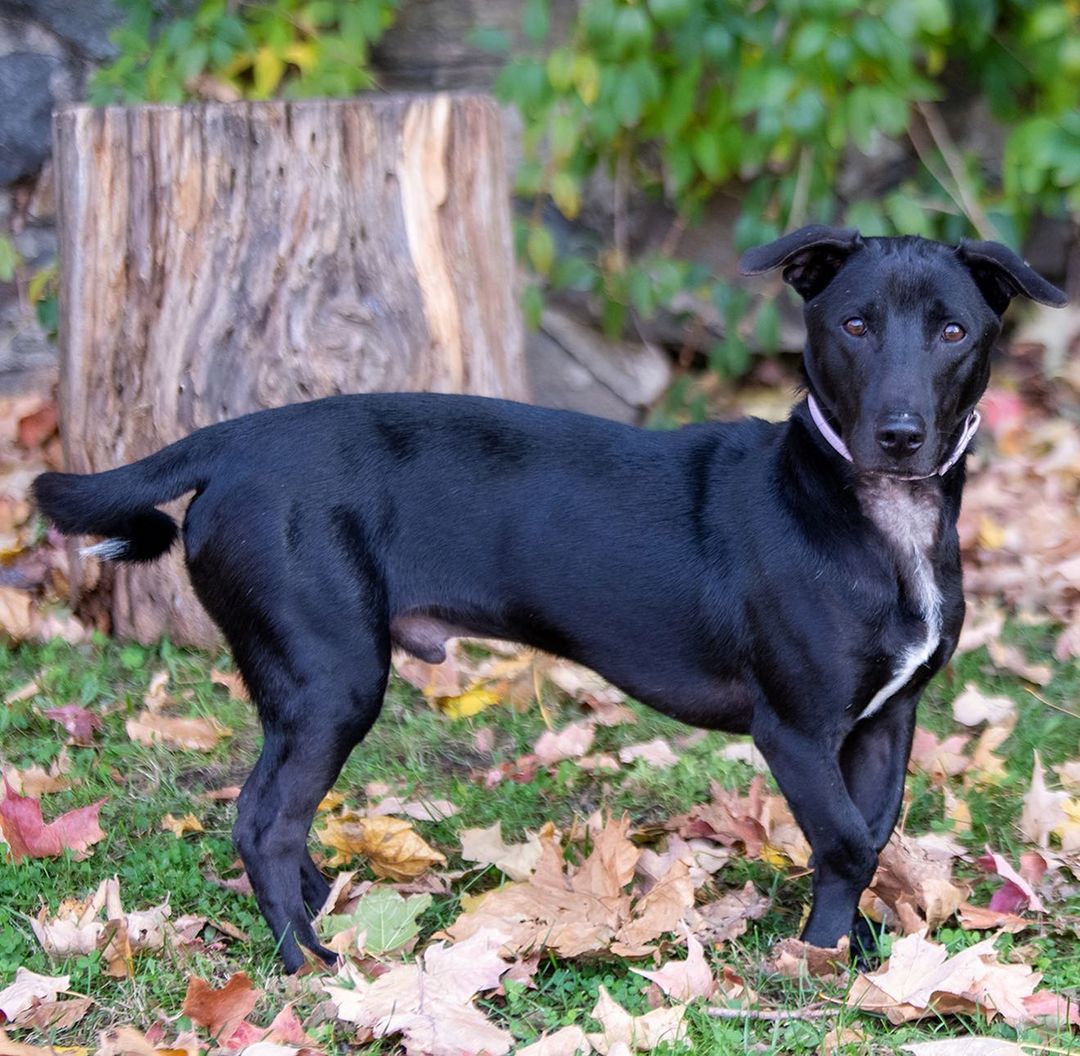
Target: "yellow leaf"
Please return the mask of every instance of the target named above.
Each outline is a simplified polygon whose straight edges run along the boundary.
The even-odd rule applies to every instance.
[[[978,545],[988,550],[998,550],[1004,545],[1005,539],[1004,528],[989,516],[985,514],[980,520],[978,532]]]
[[[191,812],[179,818],[170,813],[161,818],[160,826],[163,831],[171,831],[179,840],[187,833],[206,831],[200,821]]]
[[[779,869],[786,867],[789,860],[786,855],[776,848],[766,843],[762,848],[758,858],[763,861]]]
[[[296,66],[303,71],[306,72],[314,66],[318,58],[315,46],[309,42],[307,43],[294,43],[288,46],[283,53],[284,60]]]
[[[320,802],[317,808],[317,812],[326,812],[334,810],[343,805],[345,797],[341,792],[334,790],[330,790],[323,798]]]
[[[257,51],[253,65],[253,75],[254,85],[253,98],[260,99],[266,99],[273,95],[280,82],[285,71],[285,62],[275,51],[265,45]]]
[[[476,688],[454,697],[443,697],[434,699],[436,707],[452,718],[461,718],[473,716],[498,703],[500,699],[498,695],[490,690],[481,688]]]
[[[426,843],[406,820],[389,816],[365,817],[350,813],[338,818],[328,818],[325,827],[315,832],[321,842],[339,852],[327,863],[332,866],[342,865],[355,855],[364,855],[377,876],[403,881],[418,877],[433,865],[446,863],[445,857]]]

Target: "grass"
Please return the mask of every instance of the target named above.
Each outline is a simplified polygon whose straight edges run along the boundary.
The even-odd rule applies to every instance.
[[[98,1030],[111,1023],[133,1023],[142,1029],[180,1010],[190,973],[219,984],[241,969],[266,993],[254,1016],[262,1023],[294,996],[303,1017],[318,1003],[316,995],[280,973],[271,938],[251,898],[222,888],[207,878],[229,875],[235,859],[229,834],[235,805],[200,798],[209,789],[241,783],[257,754],[259,737],[252,710],[209,680],[210,668],[230,661],[162,644],[149,649],[100,639],[89,645],[25,645],[0,655],[0,698],[34,678],[42,691],[34,698],[0,707],[0,760],[18,767],[52,762],[64,745],[64,731],[40,713],[46,707],[77,703],[91,707],[104,722],[92,748],[69,747],[74,788],[44,798],[46,818],[106,796],[100,819],[107,836],[83,862],[71,856],[0,864],[0,987],[23,965],[43,974],[71,974],[73,988],[99,1002],[84,1021],[50,1039],[30,1034],[22,1040],[65,1045],[93,1044]],[[417,797],[451,799],[461,813],[442,822],[416,824],[423,836],[448,856],[454,869],[459,830],[500,821],[507,840],[552,820],[563,828],[601,808],[628,813],[637,825],[658,822],[707,798],[710,779],[744,788],[752,773],[744,764],[717,758],[728,738],[712,733],[680,750],[678,765],[661,771],[639,762],[613,774],[588,773],[569,761],[524,783],[505,780],[487,789],[473,773],[492,764],[473,744],[476,731],[489,727],[495,739],[495,761],[511,761],[528,751],[545,726],[537,708],[521,714],[498,706],[467,720],[451,720],[431,710],[409,686],[392,683],[381,719],[336,784],[353,806],[363,806],[365,785],[378,780]],[[1047,767],[1078,755],[1080,675],[1076,665],[1056,666],[1054,681],[1039,694],[1072,716],[1036,700],[1017,679],[994,673],[983,650],[959,658],[930,688],[919,721],[939,734],[954,731],[949,704],[967,682],[1014,698],[1021,717],[1002,750],[1008,773],[1002,784],[971,794],[973,831],[967,845],[978,854],[986,842],[1014,859],[1025,848],[1016,826],[1036,747]],[[166,951],[137,959],[134,979],[108,978],[96,953],[56,964],[44,956],[27,920],[45,906],[52,913],[65,897],[83,898],[114,872],[119,877],[125,908],[142,908],[169,899],[174,915],[195,914],[239,928],[251,938],[199,952]],[[901,1028],[842,1009],[833,1020],[774,1023],[718,1021],[692,1005],[688,1020],[696,1050],[705,1053],[817,1054],[830,1027],[857,1026],[868,1039],[837,1051],[895,1053],[904,1042],[979,1033],[1017,1040],[1014,1030],[955,1017]],[[570,961],[544,960],[532,990],[509,983],[506,996],[480,1001],[485,1010],[523,1043],[544,1031],[573,1023],[595,1029],[588,1015],[601,984],[630,1011],[647,1012],[644,982],[618,960]],[[752,881],[773,899],[772,909],[741,938],[709,953],[716,966],[729,965],[773,1007],[798,1008],[817,998],[820,987],[770,974],[765,963],[776,940],[797,933],[810,882],[761,862],[735,859],[717,877],[723,888]],[[170,693],[186,702],[187,714],[212,715],[234,732],[211,753],[145,747],[129,740],[123,722],[141,708],[150,677],[167,667]],[[1077,932],[1080,898],[1076,893],[1035,928],[998,944],[1045,974],[1045,983],[1063,994],[1080,990]],[[623,745],[661,735],[674,742],[690,730],[636,705],[637,725],[598,729],[594,750],[616,751]],[[422,941],[456,917],[462,894],[499,882],[492,869],[456,883],[453,895],[436,897],[422,920]],[[915,832],[941,827],[942,794],[919,776],[909,779],[908,829]],[[1006,633],[1034,657],[1050,656],[1050,631],[1013,626]],[[198,816],[207,831],[179,839],[159,828],[162,816],[190,812]],[[347,1025],[326,1021],[310,1030],[331,1052],[346,1051],[352,1041]],[[1028,1031],[1022,1040],[1064,1052],[1080,1051],[1073,1038]],[[944,927],[935,936],[955,951],[984,936]],[[574,718],[574,707],[552,704],[556,725]],[[393,1053],[393,1042],[363,1046],[363,1052]],[[824,991],[842,1004],[844,986],[836,984]]]

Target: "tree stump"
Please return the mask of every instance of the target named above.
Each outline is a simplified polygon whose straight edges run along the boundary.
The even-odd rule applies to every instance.
[[[60,416],[67,467],[74,472],[100,471],[140,458],[204,425],[252,411],[343,392],[422,390],[524,398],[526,381],[500,120],[496,105],[482,94],[444,94],[318,101],[64,109],[54,119],[60,238]],[[114,634],[147,642],[166,635],[175,642],[208,645],[220,639],[188,585],[178,552],[154,566],[92,569],[72,558],[73,588],[108,610]],[[169,511],[181,514],[186,498]]]

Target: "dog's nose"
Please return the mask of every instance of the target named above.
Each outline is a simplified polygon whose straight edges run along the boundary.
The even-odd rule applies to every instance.
[[[904,413],[884,415],[878,422],[876,436],[878,443],[887,454],[894,457],[903,457],[915,453],[925,443],[926,427],[924,419],[918,414]]]

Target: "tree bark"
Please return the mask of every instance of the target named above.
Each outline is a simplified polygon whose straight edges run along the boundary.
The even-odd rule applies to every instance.
[[[524,398],[526,385],[500,121],[495,103],[483,95],[446,94],[323,101],[64,109],[54,119],[60,234],[61,428],[68,467],[73,472],[97,472],[140,458],[197,428],[255,410],[344,392],[422,390]],[[155,565],[95,570],[73,561],[73,586],[106,607],[117,636],[209,645],[218,634],[190,590],[179,553]]]

